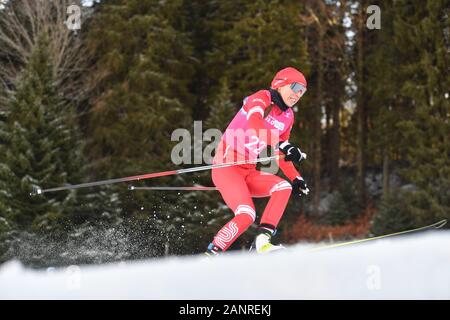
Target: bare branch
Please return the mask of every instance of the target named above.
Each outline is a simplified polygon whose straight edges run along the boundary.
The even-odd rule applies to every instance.
[[[80,80],[80,74],[86,67],[88,56],[82,42],[82,37],[74,34],[65,24],[67,17],[66,9],[69,5],[76,4],[82,8],[80,0],[60,0],[56,1],[46,0],[15,0],[9,2],[0,13],[0,60],[1,64],[0,71],[0,86],[7,86],[9,90],[17,80],[18,74],[28,62],[41,34],[46,33],[50,41],[49,46],[49,52],[54,69],[54,76],[59,90],[69,98],[78,98],[76,92],[83,94],[87,91],[80,88],[83,84]]]

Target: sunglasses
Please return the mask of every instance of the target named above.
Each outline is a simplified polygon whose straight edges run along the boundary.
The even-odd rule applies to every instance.
[[[301,84],[297,82],[295,82],[291,84],[290,87],[294,93],[299,93],[300,91],[300,97],[303,96],[307,89],[306,88],[306,87]]]

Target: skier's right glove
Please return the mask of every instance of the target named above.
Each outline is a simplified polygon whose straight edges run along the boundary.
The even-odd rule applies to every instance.
[[[286,161],[299,162],[304,159],[306,159],[306,153],[304,153],[297,147],[296,147],[288,142],[289,141],[285,141],[280,143],[278,147],[281,152],[285,154],[284,158]]]
[[[296,196],[300,197],[303,195],[301,194],[308,195],[309,191],[309,189],[306,183],[302,177],[296,177],[292,183],[292,194],[296,195]]]

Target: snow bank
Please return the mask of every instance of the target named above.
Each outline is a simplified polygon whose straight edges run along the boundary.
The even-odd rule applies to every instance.
[[[0,266],[0,299],[276,299],[450,299],[450,231],[431,231],[422,234],[387,239],[311,253],[306,253],[311,244],[298,244],[284,251],[265,256],[259,256],[246,253],[231,253],[215,259],[207,259],[202,256],[169,258],[98,265],[74,266],[60,269],[34,270],[25,268],[18,261],[11,261]]]

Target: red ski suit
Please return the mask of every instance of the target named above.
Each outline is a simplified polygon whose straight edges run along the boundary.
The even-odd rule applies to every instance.
[[[220,230],[214,238],[213,243],[224,251],[256,220],[255,208],[252,197],[271,197],[261,217],[260,224],[267,224],[276,227],[281,219],[289,199],[292,188],[289,182],[276,175],[256,170],[255,163],[212,169],[212,179],[227,205],[234,212],[235,217]],[[255,159],[267,145],[275,146],[277,142],[288,140],[294,120],[294,114],[291,108],[283,112],[277,105],[272,103],[270,92],[266,90],[261,90],[244,99],[244,104],[228,126],[217,148],[214,160],[215,164]],[[279,159],[277,163],[285,175],[292,181],[300,175],[292,163]],[[270,111],[265,118],[264,113],[272,105]]]

